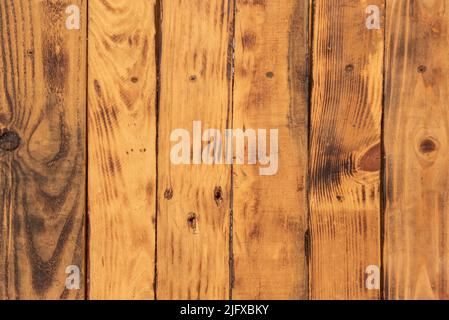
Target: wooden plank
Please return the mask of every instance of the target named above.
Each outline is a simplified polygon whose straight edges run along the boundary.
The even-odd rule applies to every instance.
[[[379,297],[379,290],[368,291],[365,285],[366,276],[365,271],[369,265],[380,265],[380,181],[381,155],[380,138],[381,130],[383,50],[383,30],[369,30],[365,24],[365,11],[368,5],[377,5],[383,13],[383,1],[347,0],[330,1],[316,0],[314,9],[313,86],[311,112],[310,150],[310,185],[311,235],[310,298],[315,299],[367,299]]]
[[[225,299],[229,297],[229,250],[230,166],[223,164],[192,164],[198,160],[189,149],[195,150],[197,145],[193,131],[193,121],[201,121],[202,129],[199,134],[208,129],[217,129],[222,132],[231,125],[231,67],[228,61],[232,61],[232,50],[228,49],[232,34],[231,30],[233,21],[233,1],[223,0],[181,0],[177,1],[163,1],[161,30],[162,44],[158,163],[157,261],[157,299]],[[185,154],[190,164],[173,164],[169,156],[178,143],[176,132],[171,142],[172,131],[186,129],[192,143]]]
[[[89,142],[89,216],[90,222],[89,245],[90,273],[90,299],[154,299],[155,227],[156,165],[155,147],[156,143],[156,109],[155,6],[156,2],[147,0],[117,1],[89,1],[89,103],[88,108]]]
[[[449,95],[448,82],[449,62],[447,53],[449,49],[449,14],[447,10],[449,1],[411,1],[399,0],[387,2],[387,19],[386,38],[387,50],[385,107],[386,195],[384,260],[384,274],[385,299],[449,299],[449,238],[448,225],[449,211],[448,207],[449,197],[449,112],[448,103]]]
[[[278,165],[271,163],[273,170],[269,175],[261,175],[260,168],[268,165],[255,164],[234,165],[233,243],[235,275],[232,297],[236,299],[308,299],[308,279],[305,240],[307,225],[306,181],[307,169],[308,73],[308,1],[281,0],[256,1],[237,0],[234,100],[234,129],[266,129],[267,155],[279,153]],[[270,151],[269,129],[278,129],[278,150]]]
[[[0,299],[75,299],[84,297],[84,242],[85,192],[85,120],[86,20],[85,0],[59,1],[7,1],[0,3],[0,171]],[[80,9],[81,30],[68,30],[66,26],[66,8],[74,3]],[[68,290],[66,286],[66,267],[74,265],[80,272],[80,289]]]

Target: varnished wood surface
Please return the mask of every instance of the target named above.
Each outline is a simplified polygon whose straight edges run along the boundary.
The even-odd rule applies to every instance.
[[[1,0],[0,13],[0,299],[445,299],[449,299],[447,210],[448,204],[448,49],[448,0],[70,0]],[[207,129],[278,130],[278,167],[274,175],[260,175],[261,164],[248,164],[249,143],[245,145],[245,160],[233,152],[232,163],[195,163],[194,146],[189,146],[189,164],[172,163],[173,131],[183,129],[193,137],[193,122],[201,121],[201,134]],[[68,30],[66,25],[68,5],[80,8],[80,29]],[[66,288],[68,266],[80,269],[80,288]],[[379,9],[378,29],[366,27],[374,5]],[[380,287],[372,287],[376,271]]]

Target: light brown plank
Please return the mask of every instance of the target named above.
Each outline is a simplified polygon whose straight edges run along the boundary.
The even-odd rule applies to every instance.
[[[385,299],[449,299],[449,235],[448,231],[449,173],[449,104],[449,62],[448,58],[449,42],[449,16],[447,0],[433,1],[413,1],[399,0],[387,2],[387,53],[385,109],[386,194],[384,262],[385,276]]]
[[[222,131],[231,125],[231,66],[227,63],[233,59],[229,54],[229,41],[232,36],[231,30],[233,19],[233,1],[223,0],[181,0],[177,1],[163,1],[162,14],[162,45],[158,164],[157,269],[157,299],[225,299],[229,297],[229,236],[230,166],[219,164],[210,165],[204,164],[173,164],[170,159],[171,148],[175,146],[178,141],[170,142],[172,130],[183,129],[188,131],[193,142],[193,121],[202,121],[202,131],[212,128]],[[193,161],[192,152],[189,157]]]
[[[153,283],[154,279],[156,160],[155,152],[156,138],[156,74],[155,41],[155,1],[139,0],[127,1],[89,1],[89,103],[88,108],[89,142],[89,219],[90,223],[89,242],[90,282],[89,299],[154,299]]]
[[[306,182],[307,166],[308,78],[308,20],[309,10],[308,1],[278,0],[255,1],[237,0],[234,103],[234,128],[250,130],[266,129],[267,154],[270,155],[269,129],[278,129],[279,162],[270,175],[261,175],[260,168],[269,165],[250,165],[247,158],[244,165],[234,165],[233,244],[235,275],[232,297],[236,299],[308,299],[307,251],[305,245],[307,225]]]
[[[365,285],[366,276],[365,271],[369,265],[380,265],[380,135],[382,103],[383,37],[383,30],[368,30],[365,25],[365,11],[368,5],[376,5],[383,11],[383,1],[349,0],[316,0],[314,9],[313,86],[311,109],[310,153],[310,203],[311,233],[310,298],[315,299],[366,299],[379,297],[379,290],[368,291]]]
[[[84,297],[85,146],[85,121],[86,19],[85,0],[63,1],[13,1],[7,0],[0,3],[0,211],[0,299],[75,299]],[[77,5],[81,11],[81,30],[67,30],[65,26],[67,16],[64,10],[71,4]],[[80,273],[80,288],[76,290],[66,290],[66,268],[71,265],[78,266]]]

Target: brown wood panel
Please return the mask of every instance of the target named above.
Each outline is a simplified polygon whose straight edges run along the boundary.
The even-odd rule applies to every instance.
[[[448,207],[449,197],[449,110],[448,106],[449,92],[449,62],[448,58],[449,42],[449,1],[414,1],[399,0],[387,2],[386,54],[385,129],[384,136],[386,156],[385,177],[386,195],[384,261],[384,275],[385,299],[449,299],[449,240],[448,225],[449,211]]]
[[[86,0],[58,1],[25,0],[15,1],[5,0],[0,2],[0,224],[0,299],[75,299],[84,297],[84,242],[85,192],[85,130]],[[81,30],[68,30],[66,26],[66,7],[73,4],[77,5],[81,11]],[[78,266],[80,273],[80,290],[66,290],[66,268],[72,265]]]
[[[234,282],[232,293],[233,299],[308,299],[307,249],[305,248],[307,224],[306,182],[307,166],[308,78],[308,30],[309,10],[308,1],[279,0],[255,1],[237,0],[235,47],[234,118],[234,129],[258,130],[266,129],[267,155],[280,154],[277,165],[272,162],[273,171],[268,175],[261,175],[260,169],[270,165],[255,164],[234,165],[233,186],[233,228]],[[269,129],[278,129],[278,148],[270,152],[271,145],[269,135]]]
[[[155,46],[156,24],[155,14],[157,10],[156,1],[138,0],[129,1],[106,0],[89,2],[89,53],[88,110],[89,180],[89,268],[90,283],[89,298],[94,299],[154,299],[155,227],[156,163],[156,54]]]
[[[193,121],[201,121],[202,130],[217,129],[222,132],[231,125],[231,71],[232,52],[229,48],[232,37],[233,15],[233,1],[223,0],[182,0],[178,1],[163,1],[162,12],[161,37],[162,45],[160,73],[161,77],[159,116],[157,244],[157,299],[225,299],[229,297],[229,258],[230,166],[223,164],[193,164],[198,156],[189,150],[196,150],[194,145]],[[170,154],[179,141],[175,135],[171,141],[172,132],[177,129],[186,129],[192,143],[187,148],[187,159],[191,164],[173,164],[170,158]]]
[[[314,9],[313,76],[310,134],[310,198],[311,240],[310,279],[310,298],[315,299],[366,299],[379,297],[379,290],[368,291],[365,285],[366,276],[365,271],[369,265],[380,265],[380,150],[382,98],[384,34],[383,30],[369,30],[365,24],[366,18],[365,11],[368,5],[377,5],[383,13],[383,1],[349,0],[316,0]]]

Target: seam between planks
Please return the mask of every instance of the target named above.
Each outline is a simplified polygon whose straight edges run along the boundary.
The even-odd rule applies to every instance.
[[[315,0],[309,0],[309,30],[308,35],[309,37],[308,41],[307,78],[308,93],[307,100],[307,117],[308,121],[307,126],[307,161],[306,192],[307,227],[305,236],[305,257],[306,261],[307,285],[307,296],[310,301],[311,299],[311,287],[312,282],[310,270],[312,247],[311,243],[312,239],[311,218],[310,193],[311,188],[310,185],[311,169],[310,165],[311,161],[311,135],[312,95],[314,83],[313,72],[313,62],[314,57],[313,52],[313,48],[315,28],[314,24],[315,14],[315,8],[316,4]]]
[[[89,240],[90,240],[89,205],[89,182],[88,178],[89,170],[89,152],[88,143],[89,135],[89,91],[89,0],[86,0],[85,8],[86,12],[85,25],[86,23],[86,77],[85,92],[86,96],[85,101],[85,125],[86,129],[85,136],[85,156],[86,160],[85,177],[85,190],[86,194],[85,199],[85,216],[84,220],[85,224],[85,231],[84,229],[85,237],[85,257],[84,261],[85,265],[85,285],[84,300],[90,300],[90,245]]]
[[[230,128],[234,129],[234,95],[235,73],[235,39],[237,4],[237,0],[228,0],[232,2],[232,18],[230,34],[228,42],[228,60],[228,70],[230,70],[230,76],[228,84],[230,88],[228,111],[228,120],[230,123]],[[233,242],[233,218],[234,196],[234,165],[232,161],[230,168],[230,200],[229,207],[230,205],[229,226],[229,300],[233,300],[233,290],[235,279],[235,272]],[[229,111],[230,113],[230,120],[229,117]],[[227,127],[229,127],[228,123]]]
[[[384,0],[384,29],[383,27],[384,35],[383,66],[382,99],[381,126],[381,152],[380,192],[380,227],[379,229],[380,235],[380,289],[379,300],[385,300],[385,283],[384,256],[385,234],[385,223],[386,201],[386,162],[384,126],[384,121],[386,101],[386,78],[387,46],[387,0]]]
[[[162,30],[163,8],[163,0],[156,0],[154,8],[155,30],[155,53],[156,75],[156,95],[155,99],[156,125],[156,136],[155,147],[156,163],[155,200],[155,226],[154,269],[154,278],[153,282],[154,300],[157,300],[158,280],[158,270],[157,266],[158,260],[158,226],[159,186],[159,121],[160,103],[161,81],[161,70],[162,48]]]

